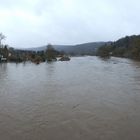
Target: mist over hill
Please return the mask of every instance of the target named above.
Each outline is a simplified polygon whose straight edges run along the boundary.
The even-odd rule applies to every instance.
[[[93,42],[81,44],[73,45],[52,45],[54,49],[60,52],[64,52],[65,54],[76,55],[91,55],[108,56],[110,55],[120,57],[133,58],[140,59],[140,35],[131,35],[133,36],[128,36],[121,38],[116,41],[100,42]],[[25,49],[25,50],[34,51],[45,51],[47,49],[47,45],[44,45],[44,46],[32,48]]]
[[[78,55],[95,55],[96,52],[98,48],[106,44],[108,44],[108,42],[90,42],[92,43],[88,43],[73,45],[52,45],[57,51],[61,51],[67,53],[67,54]],[[29,48],[25,50],[38,51],[42,51],[46,50],[47,46],[48,45],[45,45],[40,47],[30,48]]]

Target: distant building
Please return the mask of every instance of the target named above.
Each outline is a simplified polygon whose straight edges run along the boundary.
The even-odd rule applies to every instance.
[[[4,58],[3,55],[0,54],[0,62],[3,61],[7,61],[7,58]]]
[[[8,56],[11,56],[13,54],[9,53]]]

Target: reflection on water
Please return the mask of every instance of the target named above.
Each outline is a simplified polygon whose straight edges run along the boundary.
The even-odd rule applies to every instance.
[[[122,140],[139,140],[140,138],[139,132],[140,128],[140,63],[132,60],[117,58],[113,58],[105,60],[95,57],[75,57],[77,58],[72,58],[70,62],[63,62],[45,63],[38,65],[30,63],[24,63],[17,64],[11,63],[0,64],[0,139],[5,140],[59,140]]]

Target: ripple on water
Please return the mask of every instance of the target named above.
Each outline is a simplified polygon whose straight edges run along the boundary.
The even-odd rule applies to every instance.
[[[15,139],[26,140],[44,140],[48,139],[55,140],[61,139],[62,140],[104,140],[133,140],[131,139],[139,140],[140,138],[139,132],[140,128],[140,107],[140,70],[139,72],[140,63],[132,60],[119,58],[113,58],[104,60],[97,57],[91,57],[74,57],[68,62],[43,63],[39,65],[35,65],[31,63],[19,64],[10,63],[0,64],[0,139],[7,140]]]

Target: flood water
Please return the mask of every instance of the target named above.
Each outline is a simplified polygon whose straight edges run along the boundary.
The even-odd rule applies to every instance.
[[[41,63],[39,66],[32,63],[26,63],[16,64],[14,63],[0,64],[0,140],[140,140],[140,62],[138,62],[126,59],[116,58],[105,60],[95,57],[74,57],[68,62]]]

